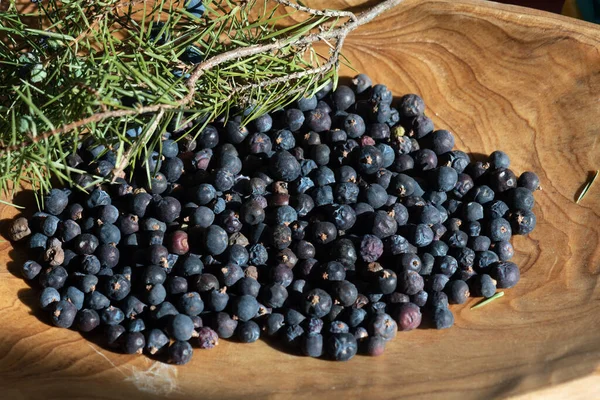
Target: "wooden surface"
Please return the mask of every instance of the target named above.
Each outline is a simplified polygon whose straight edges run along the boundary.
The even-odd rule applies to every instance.
[[[381,358],[357,357],[347,364],[297,357],[275,350],[261,341],[247,346],[223,341],[214,351],[197,351],[190,365],[175,368],[141,357],[116,354],[82,338],[77,332],[50,327],[37,311],[35,293],[18,277],[18,263],[27,256],[14,252],[7,241],[0,244],[0,391],[2,399],[45,399],[224,398],[369,398],[388,399],[411,398],[523,398],[600,398],[600,385],[597,372],[600,359],[600,247],[600,183],[596,184],[579,206],[573,201],[591,171],[600,168],[600,32],[597,27],[560,16],[490,2],[445,0],[431,1],[407,0],[402,6],[352,35],[346,42],[345,52],[357,69],[369,73],[375,82],[386,83],[397,94],[413,92],[423,95],[436,125],[456,132],[458,149],[483,154],[500,148],[512,156],[514,171],[534,170],[541,176],[543,191],[536,193],[537,229],[528,237],[515,238],[516,262],[522,267],[522,279],[518,286],[487,307],[470,311],[475,300],[453,309],[457,317],[455,328],[443,331],[421,329],[398,335]],[[347,2],[327,1],[329,8],[359,6],[361,1]],[[16,210],[1,205],[0,219],[9,219]]]
[[[557,13],[561,13],[562,8],[566,0],[497,0],[498,2],[507,4],[511,4],[543,10]]]

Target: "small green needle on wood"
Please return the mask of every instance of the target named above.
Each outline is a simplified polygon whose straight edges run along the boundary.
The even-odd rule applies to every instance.
[[[486,299],[477,304],[472,307],[471,306],[471,310],[476,309],[482,307],[499,298],[504,296],[504,292],[502,291],[501,291]]]
[[[577,205],[585,196],[598,176],[600,172],[600,170],[596,170],[594,176],[588,182],[582,190],[576,201]]]

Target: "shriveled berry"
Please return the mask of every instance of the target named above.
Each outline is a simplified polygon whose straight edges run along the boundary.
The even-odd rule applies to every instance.
[[[10,240],[14,241],[18,241],[30,235],[31,233],[27,219],[23,217],[19,217],[12,221],[9,231],[9,236]]]
[[[424,281],[422,277],[417,272],[413,271],[406,271],[398,275],[398,288],[401,292],[409,295],[413,295],[421,291],[424,287]]]
[[[403,331],[407,331],[415,329],[420,326],[422,319],[422,315],[420,309],[420,307],[413,303],[409,302],[405,303],[401,303],[399,307],[395,308],[391,315],[397,323],[398,330]]]
[[[198,341],[200,349],[209,349],[213,348],[219,344],[219,338],[216,332],[212,329],[208,327],[203,327],[198,330]]]

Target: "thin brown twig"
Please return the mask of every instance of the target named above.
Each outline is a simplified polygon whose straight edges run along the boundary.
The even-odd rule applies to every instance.
[[[197,89],[196,84],[198,80],[206,71],[224,63],[259,54],[281,49],[291,44],[299,46],[311,44],[321,40],[335,39],[343,41],[348,34],[360,26],[366,24],[382,13],[400,4],[404,0],[385,0],[360,14],[353,20],[349,21],[340,27],[326,32],[310,34],[292,43],[289,38],[280,39],[268,44],[254,45],[229,51],[219,54],[196,65],[187,82],[188,93],[174,104],[159,104],[132,109],[116,110],[98,113],[41,134],[26,143],[0,148],[0,155],[18,150],[30,145],[46,140],[53,136],[66,133],[85,125],[105,119],[180,109],[192,102]],[[304,76],[312,70],[308,70],[286,76],[284,80],[295,79],[290,77],[296,76],[296,78]],[[316,67],[313,71],[320,71],[320,67]],[[279,2],[282,0],[273,0]]]
[[[358,20],[355,14],[351,12],[347,11],[333,10],[318,10],[314,9],[291,2],[287,0],[273,0],[280,4],[297,10],[303,12],[318,16],[337,17],[343,17],[350,18],[350,20],[354,21]]]
[[[259,87],[262,88],[275,84],[282,83],[292,80],[301,78],[310,75],[315,75],[322,74],[337,63],[345,37],[340,37],[332,53],[327,62],[320,66],[313,68],[266,80],[258,83],[245,85],[235,89],[231,96],[236,93]]]

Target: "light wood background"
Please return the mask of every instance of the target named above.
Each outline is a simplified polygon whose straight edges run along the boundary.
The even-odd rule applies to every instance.
[[[196,350],[192,363],[176,368],[141,357],[113,353],[71,331],[51,327],[36,308],[37,296],[18,275],[18,264],[27,257],[14,251],[8,242],[0,242],[0,398],[6,399],[97,399],[170,398],[174,399],[309,398],[445,399],[534,398],[600,398],[600,385],[597,372],[600,360],[600,247],[600,181],[578,206],[574,200],[592,170],[600,168],[600,29],[595,26],[553,14],[489,2],[465,0],[408,0],[398,8],[353,34],[345,43],[345,52],[357,70],[369,73],[375,82],[386,83],[397,94],[417,92],[427,100],[428,112],[438,126],[454,131],[459,149],[482,154],[501,148],[512,157],[514,171],[534,170],[541,176],[543,191],[536,193],[537,229],[528,237],[515,238],[516,262],[522,267],[522,281],[502,298],[482,309],[470,311],[475,300],[454,308],[457,326],[444,331],[422,329],[398,335],[381,358],[357,357],[348,363],[336,363],[288,355],[260,341],[247,346],[224,341],[213,351]],[[308,1],[309,6],[337,8],[360,7],[364,1]],[[0,205],[0,220],[8,220],[17,210]]]

